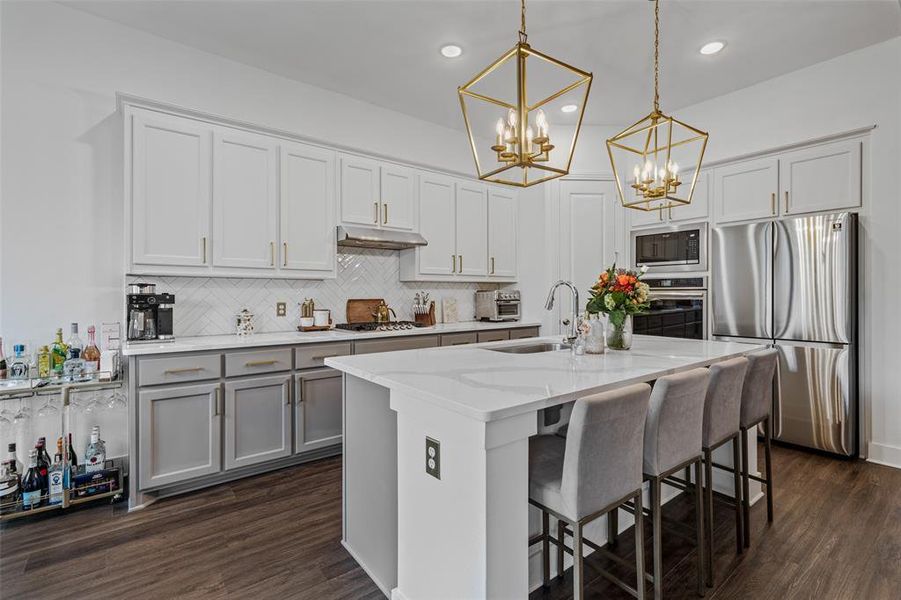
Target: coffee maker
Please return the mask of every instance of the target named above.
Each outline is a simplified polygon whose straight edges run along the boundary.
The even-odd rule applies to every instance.
[[[154,284],[144,283],[136,283],[128,285],[126,297],[127,317],[127,341],[132,342],[149,342],[170,341],[174,340],[173,325],[173,311],[175,299],[173,294],[161,293],[157,295]]]

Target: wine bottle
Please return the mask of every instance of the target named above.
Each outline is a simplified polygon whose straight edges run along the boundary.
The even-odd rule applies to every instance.
[[[38,450],[32,449],[29,455],[29,466],[23,478],[21,483],[23,506],[23,510],[31,510],[41,506],[44,486],[44,478],[41,474],[38,465]]]
[[[42,478],[43,494],[46,496],[49,490],[48,483],[48,472],[51,464],[50,462],[49,455],[46,450],[46,440],[44,437],[40,437],[35,447],[35,451],[37,452],[37,461],[36,465]]]
[[[82,353],[82,358],[84,359],[87,373],[95,373],[100,370],[100,364],[101,354],[99,349],[96,345],[95,338],[95,327],[92,325],[88,327],[88,343]]]
[[[17,459],[16,450],[16,443],[8,443],[8,449],[7,462],[12,462],[14,470],[18,473],[24,473],[24,466],[22,462]]]

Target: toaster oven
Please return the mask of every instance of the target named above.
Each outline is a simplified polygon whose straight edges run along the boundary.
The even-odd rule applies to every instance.
[[[520,307],[520,292],[516,290],[480,290],[475,293],[476,320],[488,321],[517,321],[521,318]]]

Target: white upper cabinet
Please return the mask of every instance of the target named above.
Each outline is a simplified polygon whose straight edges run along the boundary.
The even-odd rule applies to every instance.
[[[645,211],[636,209],[627,209],[630,219],[630,223],[633,228],[654,225],[659,225],[665,222],[667,218],[667,211],[664,209],[658,209],[649,211]]]
[[[710,175],[710,171],[701,171],[698,175],[691,201],[688,205],[675,205],[667,209],[667,216],[669,220],[674,222],[706,219],[709,217]]]
[[[213,231],[213,265],[217,267],[260,268],[274,269],[276,265],[278,195],[277,190],[277,145],[271,138],[221,128],[214,134]]]
[[[496,277],[515,277],[517,273],[516,259],[517,255],[517,215],[516,194],[511,190],[493,188],[489,191],[488,204],[488,238],[489,260],[489,276]]]
[[[135,110],[132,117],[130,174],[132,195],[131,218],[132,263],[142,265],[167,265],[205,267],[209,264],[212,136],[211,129],[196,121],[143,110]]]
[[[861,140],[853,139],[815,146],[784,154],[780,158],[780,212],[784,215],[859,207],[861,203]]]
[[[280,152],[280,271],[296,270],[334,272],[336,247],[335,238],[335,153],[329,150],[297,143],[283,143]]]
[[[488,209],[487,190],[485,185],[467,182],[462,182],[457,185],[456,222],[457,262],[455,271],[459,274],[470,276],[488,276]]]
[[[379,202],[380,188],[380,167],[378,162],[370,159],[349,155],[340,155],[340,171],[341,221],[347,223],[377,227],[382,219],[381,210]]]
[[[416,260],[418,255],[418,273],[422,275],[438,275],[451,276],[455,273],[456,259],[456,207],[455,184],[452,179],[438,175],[424,173],[419,176],[420,232],[429,245],[413,250],[404,251],[402,262],[406,259]]]
[[[415,226],[415,177],[412,169],[391,165],[381,166],[380,191],[380,227],[387,229],[413,230]]]
[[[779,186],[779,159],[770,157],[736,163],[715,168],[715,220],[720,223],[771,217],[777,215],[777,197]]]

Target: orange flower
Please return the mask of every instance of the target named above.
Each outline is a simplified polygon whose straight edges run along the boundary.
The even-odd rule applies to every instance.
[[[630,282],[630,277],[627,275],[619,275],[617,278],[617,283],[621,286],[625,286],[629,284]]]

